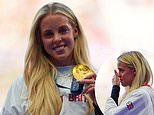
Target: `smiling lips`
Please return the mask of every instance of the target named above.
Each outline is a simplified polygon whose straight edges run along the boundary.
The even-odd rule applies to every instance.
[[[53,48],[52,49],[56,51],[60,51],[64,50],[65,46],[66,45],[60,45],[62,46],[57,46]]]

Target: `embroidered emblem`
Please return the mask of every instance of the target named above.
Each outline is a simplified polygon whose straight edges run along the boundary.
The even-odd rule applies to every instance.
[[[126,104],[128,109],[131,110],[133,107],[134,109],[134,106],[132,102],[130,101],[129,100]]]

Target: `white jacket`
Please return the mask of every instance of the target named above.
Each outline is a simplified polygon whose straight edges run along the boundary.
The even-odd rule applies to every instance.
[[[105,115],[154,115],[154,91],[151,87],[147,86],[144,86],[140,87],[140,88],[133,91],[128,94],[120,104],[120,105],[117,106],[113,99],[112,98],[108,98],[105,105],[104,112]]]

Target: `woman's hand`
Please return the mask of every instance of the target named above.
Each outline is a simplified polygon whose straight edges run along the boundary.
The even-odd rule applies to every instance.
[[[114,71],[115,75],[113,76],[112,81],[112,85],[116,85],[120,86],[120,80],[119,75],[115,69]]]
[[[80,81],[81,84],[87,84],[88,86],[83,90],[82,94],[89,94],[90,98],[92,99],[94,104],[96,104],[95,91],[95,85],[96,75],[97,74],[93,73],[91,74],[84,79],[85,80]]]

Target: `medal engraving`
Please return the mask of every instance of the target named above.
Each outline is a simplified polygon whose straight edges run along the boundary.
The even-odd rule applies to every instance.
[[[77,65],[73,68],[72,73],[75,79],[80,81],[87,77],[89,75],[93,73],[93,71],[87,66],[80,64]]]

